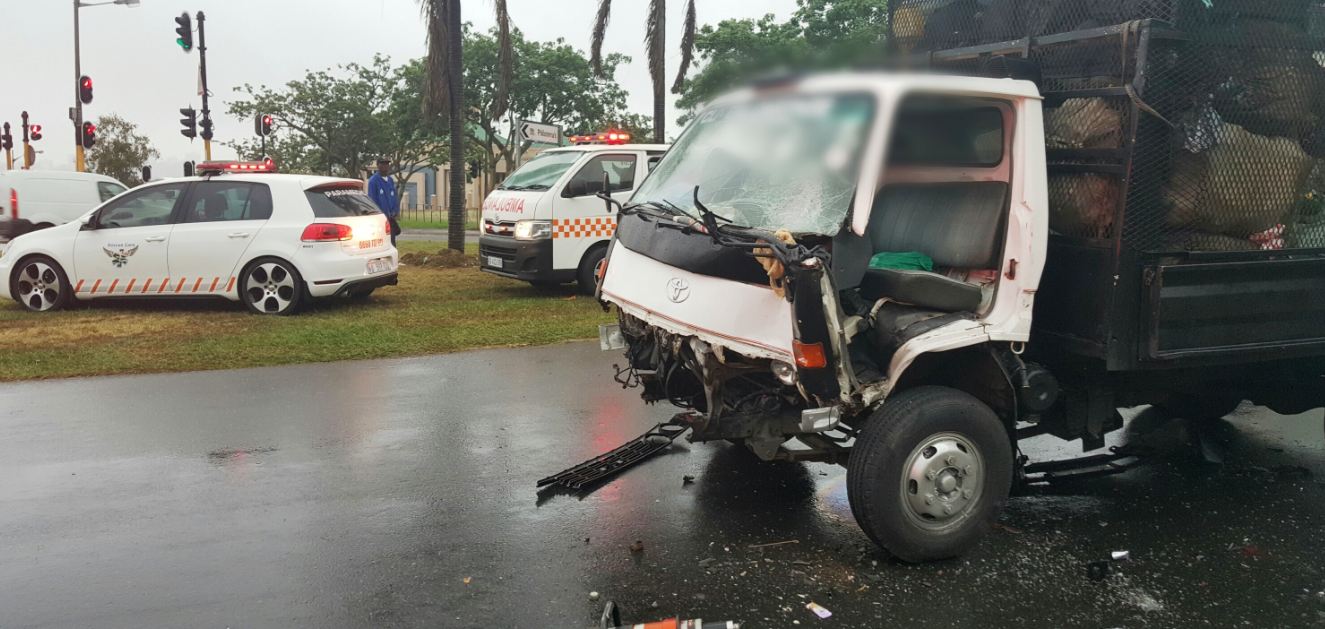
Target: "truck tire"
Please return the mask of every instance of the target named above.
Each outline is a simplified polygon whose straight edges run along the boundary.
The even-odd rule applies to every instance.
[[[873,414],[857,439],[848,461],[847,489],[853,515],[868,537],[900,560],[915,563],[956,557],[974,546],[997,518],[1009,495],[1014,469],[1013,449],[1004,424],[986,404],[964,392],[946,387],[924,386],[897,393]]]
[[[597,280],[596,275],[598,266],[606,257],[607,245],[598,245],[589,250],[585,255],[577,271],[577,289],[581,294],[590,295],[594,294]]]

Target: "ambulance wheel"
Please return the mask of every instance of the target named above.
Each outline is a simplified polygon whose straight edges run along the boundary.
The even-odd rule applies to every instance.
[[[922,386],[895,394],[870,418],[853,447],[848,462],[847,489],[853,516],[870,539],[903,561],[915,563],[956,557],[973,547],[996,519],[1009,496],[1014,466],[1012,446],[1003,423],[989,407],[966,392],[944,387]]]
[[[577,288],[581,294],[594,294],[596,287],[598,266],[603,263],[606,257],[607,247],[605,243],[590,249],[584,256],[577,272]]]

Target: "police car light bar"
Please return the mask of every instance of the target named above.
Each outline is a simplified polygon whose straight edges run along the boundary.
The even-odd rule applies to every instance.
[[[573,135],[569,136],[569,141],[573,144],[577,145],[590,144],[607,144],[611,145],[624,144],[628,143],[631,139],[631,134],[621,131],[607,131],[598,134],[578,135]]]
[[[222,161],[204,162],[197,164],[194,172],[199,175],[211,175],[225,173],[273,173],[278,171],[272,159],[256,162]]]

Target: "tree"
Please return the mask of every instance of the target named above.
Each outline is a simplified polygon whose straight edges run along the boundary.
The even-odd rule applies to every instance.
[[[148,137],[137,133],[137,126],[115,114],[100,116],[96,122],[96,144],[86,152],[86,163],[90,172],[110,176],[132,187],[142,184],[141,168],[153,159],[159,158],[160,154],[152,145]]]
[[[613,77],[618,66],[629,59],[621,55],[610,55],[605,61],[604,78],[596,77],[585,55],[560,39],[552,42],[527,41],[518,30],[511,32],[510,37],[516,60],[510,91],[507,120],[492,115],[500,81],[499,33],[495,31],[486,34],[467,29],[464,34],[465,63],[464,78],[465,102],[470,104],[467,130],[471,142],[482,147],[488,157],[483,162],[487,173],[494,174],[498,160],[510,164],[529,147],[509,136],[511,120],[535,120],[561,126],[569,132],[591,132],[632,123],[636,132],[642,117],[624,113],[626,93]]]
[[[665,140],[666,86],[665,65],[666,0],[650,0],[645,33],[645,45],[653,91],[653,141],[662,144]],[[686,74],[692,61],[696,34],[696,16],[694,0],[688,0],[683,31],[680,67],[671,89],[676,94],[682,90]],[[611,0],[600,0],[592,34],[591,63],[596,71],[602,77],[602,44],[610,17]]]
[[[463,25],[460,0],[420,0],[427,29],[426,87],[422,104],[425,113],[432,116],[447,111],[449,136],[455,139],[450,148],[450,182],[448,247],[461,252],[464,248],[464,161],[466,150],[461,139],[465,137],[465,97],[462,76],[464,71],[463,54]],[[510,20],[506,0],[494,0],[499,44],[499,73],[494,100],[489,112],[492,118],[500,118],[505,114],[513,76],[514,52],[510,35]]]
[[[359,178],[377,157],[387,157],[396,166],[397,195],[404,195],[403,183],[420,170],[445,161],[450,139],[434,119],[423,116],[421,106],[425,67],[418,59],[394,69],[386,57],[375,56],[369,65],[349,64],[333,69],[308,72],[303,79],[290,81],[280,90],[246,85],[236,89],[248,97],[228,103],[228,113],[249,121],[257,114],[272,114],[276,124],[275,134],[268,138],[266,156],[271,156],[282,170]],[[259,139],[228,143],[241,155],[256,159],[264,157]]]
[[[715,26],[705,25],[695,37],[695,48],[702,67],[682,83],[678,106],[687,112],[678,122],[683,124],[700,104],[757,76],[778,72],[792,72],[838,68],[861,63],[881,54],[887,33],[888,0],[798,0],[796,12],[786,22],[778,22],[771,14],[755,19],[725,20]]]

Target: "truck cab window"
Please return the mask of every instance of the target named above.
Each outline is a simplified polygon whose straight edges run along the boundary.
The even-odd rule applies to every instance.
[[[889,165],[955,167],[996,167],[1002,162],[1004,151],[1004,124],[1003,113],[998,107],[953,99],[919,98],[904,103],[896,121],[889,153]]]

